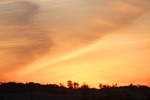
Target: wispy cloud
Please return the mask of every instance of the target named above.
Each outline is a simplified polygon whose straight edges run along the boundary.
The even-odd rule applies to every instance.
[[[24,66],[37,59],[48,52],[52,44],[52,43],[49,38],[48,33],[47,31],[46,31],[38,25],[33,22],[34,18],[35,18],[34,15],[38,12],[39,8],[39,6],[38,5],[28,1],[19,1],[15,2],[10,2],[9,4],[1,6],[1,19],[0,21],[2,22],[0,28],[0,51],[3,52],[0,57],[2,59],[0,63],[1,67],[0,66],[1,72],[5,72],[14,70],[17,68]]]
[[[67,1],[65,2],[61,1],[55,1],[54,4],[57,6],[52,6],[53,2],[52,2],[50,7],[47,8],[50,12],[45,13],[43,17],[47,20],[46,24],[50,25],[55,28],[54,32],[52,32],[56,34],[51,34],[53,38],[52,39],[55,43],[64,46],[64,44],[67,45],[71,46],[73,45],[88,44],[96,41],[102,37],[109,33],[112,33],[120,30],[129,26],[139,18],[145,14],[146,13],[150,11],[150,10],[147,6],[147,0],[144,0],[142,4],[138,5],[136,1],[131,1],[133,2],[123,0],[119,0],[113,1],[109,0],[104,2],[105,1],[95,0],[92,1],[88,0],[82,0],[78,1],[74,0],[76,1]],[[49,18],[45,17],[46,16],[48,16],[49,14]],[[51,2],[47,3],[50,4],[50,3]],[[61,2],[61,6],[60,3],[60,2]],[[57,8],[55,7],[58,6]]]

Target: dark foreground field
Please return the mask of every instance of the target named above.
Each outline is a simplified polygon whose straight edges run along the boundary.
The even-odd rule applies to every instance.
[[[115,87],[106,87],[101,89],[97,89],[86,87],[86,86],[75,89],[73,88],[68,88],[61,86],[55,85],[48,84],[50,85],[43,85],[32,83],[27,84],[17,83],[4,83],[0,85],[0,100],[150,100],[150,88],[145,86],[138,86],[140,87],[134,86]]]

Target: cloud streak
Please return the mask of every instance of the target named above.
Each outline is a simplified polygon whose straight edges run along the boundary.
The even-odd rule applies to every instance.
[[[91,1],[89,0],[82,0],[78,1],[68,1],[64,3],[63,4],[63,0],[61,5],[56,8],[52,6],[52,7],[47,8],[52,12],[48,12],[43,16],[50,16],[49,18],[45,17],[48,21],[46,24],[49,24],[55,28],[53,29],[58,28],[53,32],[56,34],[52,34],[53,40],[54,42],[59,44],[64,43],[69,45],[73,45],[86,44],[94,42],[109,33],[112,33],[119,30],[131,25],[134,22],[140,17],[149,11],[150,11],[145,5],[146,3],[141,4],[143,5],[139,5],[135,4],[138,3],[135,1],[133,2],[121,0],[114,1],[110,1],[110,0],[105,2],[96,0]],[[57,7],[57,3],[59,6],[59,0],[54,3]],[[148,0],[144,1],[142,2],[148,2],[146,1]],[[104,5],[101,4],[103,3]],[[56,17],[59,16],[61,17]]]
[[[46,54],[49,50],[52,44],[48,35],[47,31],[44,30],[38,25],[33,22],[35,17],[34,17],[38,11],[39,10],[39,6],[31,2],[27,1],[20,1],[18,2],[13,2],[7,5],[4,4],[2,7],[3,8],[1,13],[2,16],[0,17],[2,22],[0,29],[0,52],[2,52],[0,56],[1,60],[0,65],[3,67],[0,67],[1,71],[1,73],[6,73],[26,65],[37,59],[42,56]],[[11,15],[12,13],[12,17]]]

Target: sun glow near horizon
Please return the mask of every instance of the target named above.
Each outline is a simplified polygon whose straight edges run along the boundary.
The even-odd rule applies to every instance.
[[[146,77],[148,73],[144,73],[150,68],[143,64],[146,61],[139,62],[135,64],[138,60],[145,59],[146,55],[149,51],[145,52],[144,51],[140,49],[146,42],[150,42],[150,40],[140,40],[119,35],[113,35],[115,34],[106,36],[102,39],[86,47],[82,48],[81,48],[72,52],[69,52],[64,55],[58,55],[55,57],[50,58],[53,55],[49,55],[41,59],[26,67],[27,68],[20,69],[12,75],[17,75],[14,77],[18,77],[18,80],[26,81],[27,80],[31,77],[31,81],[33,80],[37,82],[39,81],[42,83],[52,82],[53,83],[60,83],[58,82],[66,83],[67,80],[71,80],[77,82],[81,84],[85,82],[91,85],[92,86],[98,87],[98,83],[103,83],[107,84],[118,83],[121,85],[126,85],[130,82],[137,84],[139,83],[137,82],[144,84],[148,84],[149,83],[148,78],[150,77]],[[129,80],[122,80],[122,78],[127,79]],[[146,82],[139,81],[139,79],[144,81]],[[149,65],[148,62],[147,65]],[[49,74],[52,73],[54,74]]]

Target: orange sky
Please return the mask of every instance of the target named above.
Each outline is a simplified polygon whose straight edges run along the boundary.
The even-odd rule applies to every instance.
[[[150,56],[150,9],[150,0],[114,0],[116,1],[108,0],[107,1],[101,0],[31,0],[2,0],[0,3],[0,72],[1,77],[0,82],[6,82],[10,81],[23,82],[30,81],[44,83],[55,83],[57,84],[62,82],[65,86],[68,80],[79,82],[80,85],[85,82],[92,87],[98,87],[99,83],[107,84],[118,83],[118,85],[126,85],[131,83],[138,84],[143,84],[150,85],[150,66],[149,62]]]

